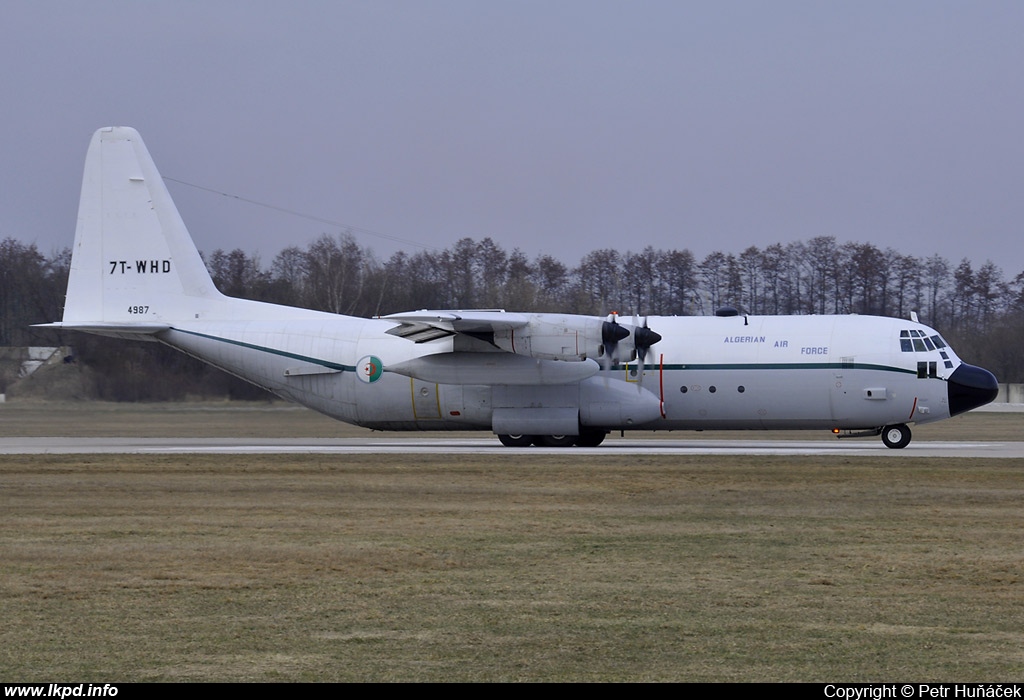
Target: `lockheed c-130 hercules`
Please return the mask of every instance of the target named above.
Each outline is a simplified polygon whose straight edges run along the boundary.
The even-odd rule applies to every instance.
[[[843,436],[879,435],[889,448],[904,448],[912,439],[909,425],[943,420],[993,401],[999,386],[989,371],[962,362],[936,331],[914,320],[855,315],[666,317],[628,318],[480,310],[424,310],[367,319],[227,297],[217,290],[138,132],[123,126],[97,130],[88,149],[63,320],[46,326],[166,344],[249,381],[281,397],[346,422],[378,430],[485,430],[494,432],[506,446],[597,446],[610,431],[821,429]]]

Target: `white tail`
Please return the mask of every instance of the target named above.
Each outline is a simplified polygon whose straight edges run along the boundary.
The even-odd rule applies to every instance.
[[[295,319],[332,316],[325,313],[227,297],[218,292],[183,222],[150,155],[137,131],[128,127],[106,127],[94,133],[87,154],[63,322],[40,326],[75,329],[101,334],[144,339],[172,328],[181,328],[193,322]]]
[[[63,323],[64,327],[133,327],[158,326],[201,317],[222,309],[228,300],[218,292],[137,130],[126,127],[107,127],[94,133],[87,154]]]

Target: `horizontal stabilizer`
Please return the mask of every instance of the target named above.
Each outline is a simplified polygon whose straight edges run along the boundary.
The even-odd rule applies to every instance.
[[[34,324],[33,327],[66,330],[73,330],[111,337],[136,340],[156,340],[155,338],[149,337],[170,329],[170,325],[164,324],[143,323],[131,324],[98,322],[94,323],[79,323],[56,322],[44,324]]]

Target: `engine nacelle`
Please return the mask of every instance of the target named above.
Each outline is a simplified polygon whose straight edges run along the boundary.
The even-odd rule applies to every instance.
[[[532,316],[527,326],[494,333],[494,342],[499,348],[516,354],[543,359],[579,361],[592,357],[598,358],[601,345],[601,320],[591,317],[572,315],[539,314]]]
[[[637,331],[650,333],[645,329],[619,323],[614,313],[606,319],[577,315],[535,314],[526,326],[494,332],[493,342],[499,348],[516,354],[543,359],[578,361],[590,358],[604,362],[610,354],[614,361],[630,361],[636,357],[636,346],[634,340]]]

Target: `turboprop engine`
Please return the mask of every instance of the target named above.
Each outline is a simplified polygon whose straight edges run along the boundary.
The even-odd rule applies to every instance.
[[[492,343],[498,347],[512,353],[542,359],[573,361],[595,359],[607,367],[621,361],[631,361],[638,357],[644,362],[649,348],[661,340],[661,336],[647,327],[646,320],[641,326],[637,321],[632,325],[619,322],[617,314],[611,314],[605,319],[574,315],[537,314],[530,316],[527,324],[493,331]]]
[[[497,310],[452,311],[423,311],[389,315],[382,319],[399,324],[385,332],[420,344],[455,337],[456,341],[451,351],[423,355],[390,365],[388,370],[427,381],[454,384],[478,384],[533,385],[578,383],[595,374],[602,365],[606,370],[620,362],[630,362],[638,358],[643,364],[651,346],[663,338],[634,317],[633,324],[620,323],[615,313],[605,318],[576,315],[509,313]],[[506,352],[502,353],[486,352],[461,344],[460,340],[487,344]]]

